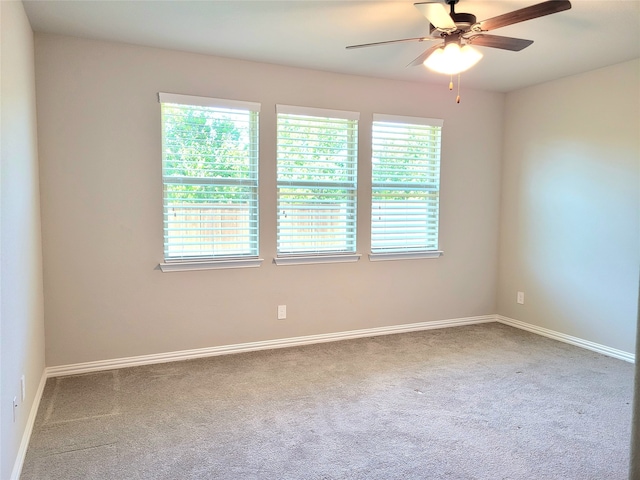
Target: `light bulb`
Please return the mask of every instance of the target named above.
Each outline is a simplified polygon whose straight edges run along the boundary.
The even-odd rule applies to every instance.
[[[424,65],[428,68],[439,73],[453,75],[467,70],[477,63],[483,57],[482,53],[473,48],[469,45],[465,45],[461,48],[459,44],[452,42],[436,50],[424,61]]]

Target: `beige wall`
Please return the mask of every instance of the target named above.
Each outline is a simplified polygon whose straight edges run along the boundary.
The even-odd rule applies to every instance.
[[[44,368],[44,341],[41,230],[39,204],[33,32],[30,27],[21,2],[4,2],[0,3],[1,56],[0,65],[0,119],[0,329],[1,347],[0,372],[1,420],[0,449],[0,479],[10,479],[26,424]],[[26,400],[21,400],[20,377],[24,373],[26,380]],[[18,397],[17,420],[13,422],[12,402],[14,396]]]
[[[502,315],[629,352],[634,352],[638,290],[640,243],[640,59],[507,94],[505,115],[498,309]],[[526,305],[516,305],[516,291],[525,291]]]
[[[35,39],[45,274],[46,356],[48,366],[322,333],[489,314],[495,313],[503,95],[463,89],[462,104],[456,105],[446,77],[439,86],[349,76],[156,49],[38,34]],[[271,263],[275,252],[275,103],[348,110],[360,112],[358,253],[369,253],[370,125],[373,112],[444,118],[442,163],[440,244],[446,255],[438,259],[370,263],[366,255],[356,264],[276,266]],[[156,267],[162,259],[161,154],[159,91],[260,102],[261,255],[266,261],[257,269],[162,273]],[[288,320],[276,321],[276,305],[288,305]]]

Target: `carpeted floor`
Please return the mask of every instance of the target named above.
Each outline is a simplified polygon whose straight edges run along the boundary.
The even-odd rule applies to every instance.
[[[634,365],[502,325],[492,323],[162,364],[50,379],[46,385],[22,474],[22,480],[174,479],[377,480],[408,479],[620,480],[627,479]]]

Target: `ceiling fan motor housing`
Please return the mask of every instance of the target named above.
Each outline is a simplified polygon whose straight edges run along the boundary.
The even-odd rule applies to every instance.
[[[468,13],[459,13],[455,12],[450,14],[451,17],[457,27],[457,32],[464,32],[469,31],[471,26],[477,23],[475,15]],[[443,32],[437,28],[432,24],[430,24],[430,35],[436,37],[442,36]],[[457,33],[455,32],[449,32],[452,33]]]
[[[466,30],[470,28],[470,26],[476,24],[476,16],[472,14],[466,13],[453,13],[451,15],[452,19],[456,25],[461,30]]]

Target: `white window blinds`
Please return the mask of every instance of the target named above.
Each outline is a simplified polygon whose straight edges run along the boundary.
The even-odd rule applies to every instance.
[[[340,253],[354,253],[356,248],[357,153],[358,113],[300,107],[277,105],[277,248],[279,256],[300,254],[317,255]]]
[[[399,253],[437,251],[438,246],[439,182],[442,120],[374,114],[372,137],[372,206],[371,245],[372,253]]]
[[[162,169],[164,192],[164,249],[165,261],[232,258],[237,257],[258,257],[258,120],[259,104],[193,96],[160,93],[162,124]]]

